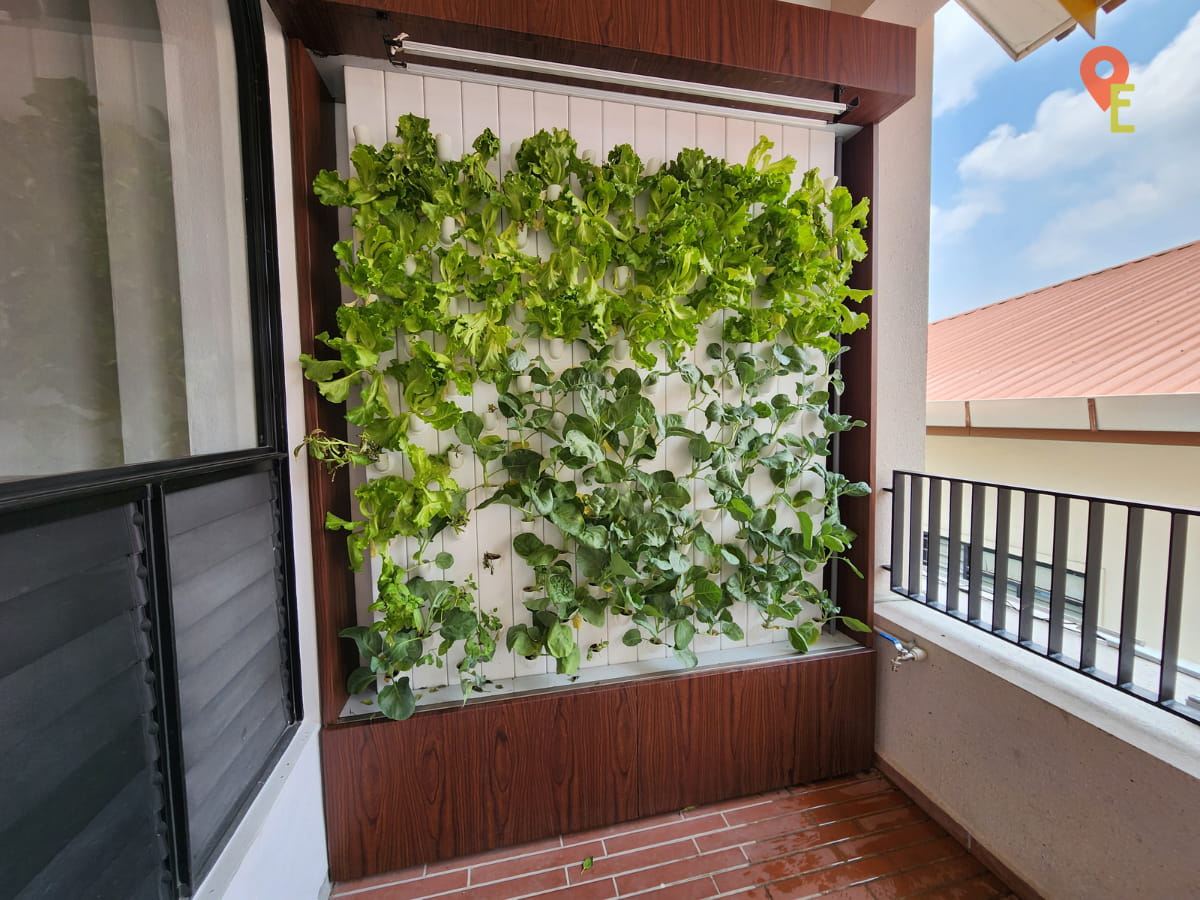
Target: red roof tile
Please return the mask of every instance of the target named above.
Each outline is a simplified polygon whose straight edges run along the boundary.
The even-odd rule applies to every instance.
[[[1073,397],[1200,392],[1200,240],[1176,248],[931,323],[929,331],[927,401],[1051,397]]]

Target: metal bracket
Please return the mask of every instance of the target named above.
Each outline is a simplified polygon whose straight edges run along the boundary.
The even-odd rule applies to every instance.
[[[408,38],[409,34],[402,32],[391,37],[383,36],[382,39],[388,54],[389,62],[394,66],[401,68],[407,68],[407,64],[404,58],[404,48],[403,44],[404,40]]]

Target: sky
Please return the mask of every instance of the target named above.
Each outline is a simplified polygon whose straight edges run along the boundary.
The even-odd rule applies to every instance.
[[[930,320],[934,320],[1200,239],[1200,0],[1129,0],[1110,14],[1099,14],[1095,42],[1079,27],[1061,42],[1052,41],[1016,64],[955,2],[948,3],[937,15],[935,25],[930,272]],[[1079,67],[1084,54],[1097,44],[1115,47],[1128,59],[1134,92],[1123,95],[1132,105],[1120,110],[1120,122],[1135,126],[1135,133],[1111,133],[1109,114],[1098,107],[1081,82]]]

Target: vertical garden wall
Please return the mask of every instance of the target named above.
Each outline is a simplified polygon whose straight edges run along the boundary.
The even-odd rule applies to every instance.
[[[607,131],[629,110],[629,143],[583,151],[576,130],[595,148],[597,131],[585,117],[533,133],[540,94],[426,78],[420,105],[437,121],[439,91],[452,91],[462,112],[457,131],[434,133],[420,116],[399,115],[391,142],[353,147],[351,172],[321,174],[314,186],[323,202],[349,210],[353,235],[335,248],[346,299],[321,359],[304,358],[306,373],[329,402],[344,403],[356,434],[347,442],[313,432],[305,444],[332,469],[351,464],[368,473],[355,492],[359,515],[326,523],[347,532],[353,564],[370,568],[376,588],[369,616],[349,630],[367,664],[350,678],[352,693],[379,685],[378,707],[393,719],[409,717],[419,696],[511,688],[513,678],[552,671],[569,681],[584,667],[610,667],[671,654],[682,668],[694,666],[710,651],[773,640],[807,651],[837,608],[819,583],[822,567],[853,539],[836,514],[838,497],[867,490],[827,469],[831,439],[854,424],[833,412],[840,336],[865,324],[846,285],[851,262],[862,257],[866,206],[814,170],[802,173],[761,134],[735,162],[689,147],[669,159],[638,157],[660,111],[591,100]],[[478,133],[466,133],[470,99],[488,99],[495,115]],[[754,123],[717,120],[730,134]],[[347,69],[348,107],[355,76]]]

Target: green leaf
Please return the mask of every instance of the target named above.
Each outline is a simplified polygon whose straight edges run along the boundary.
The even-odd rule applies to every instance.
[[[869,633],[873,630],[859,619],[848,616],[839,616],[838,619],[850,629],[857,632]]]
[[[530,634],[526,625],[518,625],[510,628],[506,637],[506,646],[508,650],[522,657],[534,657],[540,653],[541,645]]]
[[[475,613],[471,610],[456,608],[447,611],[442,618],[440,633],[443,639],[454,641],[464,640],[476,631],[479,623]]]
[[[685,619],[678,622],[675,627],[674,634],[674,645],[677,650],[685,649],[690,646],[696,630],[694,624],[690,621]]]
[[[387,717],[394,720],[405,720],[414,714],[416,702],[410,686],[410,681],[407,676],[396,680],[393,684],[385,685],[380,691],[378,697],[378,704],[381,711]]]
[[[521,557],[527,560],[546,546],[542,540],[535,534],[527,532],[523,532],[516,535],[513,539],[513,550]]]
[[[638,628],[629,628],[622,636],[621,641],[626,646],[633,647],[639,645],[643,639],[643,632]]]
[[[698,658],[695,652],[690,649],[684,649],[676,648],[674,651],[676,658],[684,665],[689,668],[695,668],[698,664]]]
[[[569,626],[561,622],[555,622],[551,627],[546,642],[546,647],[551,656],[560,660],[566,658],[573,651],[578,652],[573,629]]]
[[[452,554],[442,551],[437,554],[434,559],[434,565],[441,570],[449,569],[454,563],[454,558]]]
[[[609,571],[613,576],[637,579],[639,575],[621,555],[615,553],[610,556]]]
[[[592,856],[587,856],[582,862],[581,867],[581,871],[585,872],[589,870],[593,867],[594,861]]]
[[[591,463],[600,463],[604,458],[604,452],[597,443],[577,430],[569,430],[563,436],[563,442],[573,454]]]
[[[347,679],[347,690],[352,695],[360,693],[366,690],[375,684],[377,678],[376,674],[369,668],[365,667],[361,667],[354,670]]]

